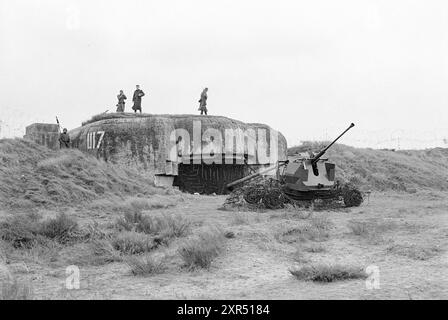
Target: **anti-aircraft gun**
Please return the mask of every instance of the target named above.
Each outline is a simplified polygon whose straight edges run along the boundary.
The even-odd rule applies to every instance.
[[[326,151],[344,135],[349,130],[355,125],[352,122],[350,126],[328,145],[316,154],[307,152],[297,154],[287,161],[279,163],[275,166],[243,178],[228,184],[227,186],[230,190],[244,183],[266,174],[270,171],[277,170],[277,177],[282,193],[287,198],[297,201],[307,201],[319,199],[337,199],[342,197],[346,206],[358,206],[362,203],[363,199],[361,192],[355,188],[348,185],[342,186],[335,180],[335,163],[328,162],[328,158],[322,158]],[[259,201],[256,199],[247,202],[254,202]],[[245,197],[246,201],[252,197]]]

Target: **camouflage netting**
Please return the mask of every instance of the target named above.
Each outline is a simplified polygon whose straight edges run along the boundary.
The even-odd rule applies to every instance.
[[[232,191],[232,193],[227,197],[223,206],[226,209],[242,207],[246,207],[250,209],[258,209],[262,208],[269,209],[276,209],[283,208],[287,203],[292,204],[294,201],[285,195],[280,184],[277,180],[269,178],[270,179],[264,179],[260,178],[252,181],[245,185]]]
[[[272,178],[258,178],[243,186],[234,190],[226,199],[223,205],[223,209],[240,209],[244,208],[257,210],[260,209],[278,209],[286,207],[301,208],[313,206],[318,209],[348,207],[360,206],[363,201],[363,196],[362,192],[352,185],[346,184],[337,189],[333,190],[333,198],[329,199],[297,200],[290,197],[283,191],[284,186],[277,180]]]

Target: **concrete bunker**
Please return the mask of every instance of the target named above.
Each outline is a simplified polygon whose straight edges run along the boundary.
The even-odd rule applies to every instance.
[[[72,147],[118,165],[129,166],[154,174],[156,185],[177,186],[181,191],[209,194],[226,194],[225,185],[228,183],[276,163],[287,159],[287,144],[282,134],[264,124],[247,123],[221,116],[133,114],[129,113],[111,113],[98,115],[83,123],[81,127],[69,131]]]

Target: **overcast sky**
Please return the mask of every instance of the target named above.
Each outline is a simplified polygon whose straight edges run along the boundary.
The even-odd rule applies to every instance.
[[[341,142],[354,145],[377,147],[383,139],[394,141],[391,146],[420,147],[442,144],[442,139],[448,139],[448,1],[374,0],[267,1],[221,0],[168,1],[104,0],[69,1],[63,0],[0,0],[0,106],[1,136],[22,134],[23,126],[34,121],[53,122],[57,114],[63,125],[72,129],[93,115],[108,110],[115,111],[116,96],[121,88],[128,95],[127,111],[131,106],[132,94],[136,84],[140,84],[146,95],[143,99],[143,111],[150,113],[197,113],[199,94],[204,87],[209,87],[208,114],[226,116],[248,122],[263,122],[279,130],[287,137],[289,145],[297,144],[300,140],[330,138],[353,122],[357,125]]]

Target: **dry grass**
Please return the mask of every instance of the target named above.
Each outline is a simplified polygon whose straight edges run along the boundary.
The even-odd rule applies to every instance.
[[[76,221],[65,214],[60,214],[53,218],[42,221],[38,215],[34,214],[15,214],[17,215],[10,216],[0,224],[0,239],[10,243],[16,248],[31,248],[38,244],[46,244],[50,238],[50,240],[54,240],[60,243],[65,243],[82,237],[81,230],[80,230]]]
[[[224,251],[226,240],[224,233],[220,230],[216,229],[209,229],[201,232],[193,238],[187,240],[178,250],[178,252],[183,260],[186,267],[190,269],[201,268],[210,268],[212,261]]]
[[[249,217],[247,214],[238,212],[231,215],[232,216],[230,222],[231,225],[245,225],[249,224]]]
[[[166,266],[164,264],[163,259],[152,257],[154,256],[150,256],[136,257],[132,256],[128,257],[124,260],[129,267],[132,274],[136,276],[148,276],[162,273],[166,270]]]
[[[327,240],[329,237],[329,233],[330,225],[329,221],[325,219],[325,221],[320,219],[312,220],[303,224],[293,226],[285,225],[275,236],[276,239],[281,242],[290,243],[311,241],[315,241],[319,242]]]
[[[11,281],[5,281],[0,284],[0,300],[29,300],[33,299],[33,291],[31,286],[29,283],[18,281],[16,278]]]
[[[39,233],[43,236],[47,238],[55,240],[61,243],[67,243],[75,239],[82,237],[77,221],[67,215],[63,213],[55,217],[56,218],[51,218],[41,222]]]
[[[346,280],[353,279],[364,279],[368,276],[363,269],[363,268],[351,266],[341,265],[333,265],[318,264],[314,265],[307,265],[302,267],[298,269],[290,269],[289,272],[299,280],[307,281],[324,282],[330,282]]]
[[[351,233],[366,240],[372,244],[379,244],[385,241],[384,234],[392,230],[396,229],[398,225],[395,221],[391,221],[381,220],[380,221],[374,220],[367,220],[363,221],[355,220],[350,220],[347,225]]]
[[[318,244],[314,243],[309,243],[307,244],[300,244],[300,245],[296,247],[296,249],[293,254],[293,260],[301,264],[306,264],[310,262],[310,260],[307,255],[306,253],[321,253],[326,251],[326,249],[322,246]]]
[[[104,162],[75,149],[57,151],[53,151],[29,141],[21,139],[1,139],[0,144],[0,203],[7,207],[33,207],[37,205],[84,204],[95,199],[121,197],[134,194],[150,195],[164,193],[164,189],[154,187],[152,176],[135,169],[122,167]]]
[[[159,243],[156,242],[153,237],[143,233],[139,233],[134,231],[125,231],[117,234],[115,238],[110,241],[114,249],[121,252],[125,254],[137,254],[151,251],[159,246]]]
[[[39,236],[40,227],[39,223],[40,217],[34,214],[17,214],[12,216],[8,216],[5,221],[1,222],[0,227],[0,238],[6,242],[10,243],[16,248],[30,248],[37,244],[38,242],[42,240]]]
[[[115,249],[113,245],[110,240],[103,239],[105,240],[94,240],[89,243],[86,250],[82,251],[81,255],[72,260],[72,263],[76,264],[87,265],[92,265],[96,266],[103,265],[115,262],[121,262],[123,259],[121,253]]]
[[[348,227],[353,234],[357,236],[366,236],[370,234],[371,232],[371,228],[370,228],[368,223],[364,221],[350,221],[348,225]]]
[[[124,198],[118,197],[110,197],[93,200],[89,205],[89,208],[97,211],[106,212],[120,212],[122,213],[127,212],[132,213],[157,209],[164,209],[176,206],[180,202],[184,201],[184,198],[174,190],[165,189],[165,191],[159,190],[160,194],[153,194],[150,196],[146,196],[141,194]]]
[[[144,214],[140,212],[129,213],[129,212],[124,214],[124,216],[116,220],[116,226],[118,230],[132,231],[144,233],[152,235],[161,235],[165,238],[179,237],[186,236],[191,230],[191,222],[181,215],[170,215],[162,214],[156,215]]]
[[[322,215],[323,214],[316,216],[317,215],[312,216],[310,220],[310,224],[317,229],[322,230],[328,231],[332,229],[334,226],[333,222],[332,222],[328,216],[328,214]]]
[[[388,246],[387,251],[388,252],[415,260],[422,260],[422,261],[430,259],[439,255],[443,250],[439,246],[433,245],[423,245],[407,244],[403,245],[399,244],[396,244]]]
[[[293,260],[297,262],[297,263],[304,264],[309,263],[310,260],[307,258],[301,247],[297,247],[294,253],[293,254]]]
[[[308,245],[303,247],[303,250],[310,253],[321,253],[326,252],[326,248],[321,245],[315,244],[316,243],[312,243]]]
[[[14,256],[17,256],[17,258],[24,261],[28,261],[38,263],[51,263],[57,261],[60,255],[61,245],[56,242],[52,241],[46,241],[45,243],[36,245],[30,248],[26,248],[19,250],[14,250]]]
[[[127,199],[123,204],[127,207],[131,207],[132,209],[142,211],[140,210],[163,209],[168,208],[176,205],[175,198],[173,201],[173,196],[168,197],[159,195],[154,195],[150,198],[145,198],[131,197]]]

